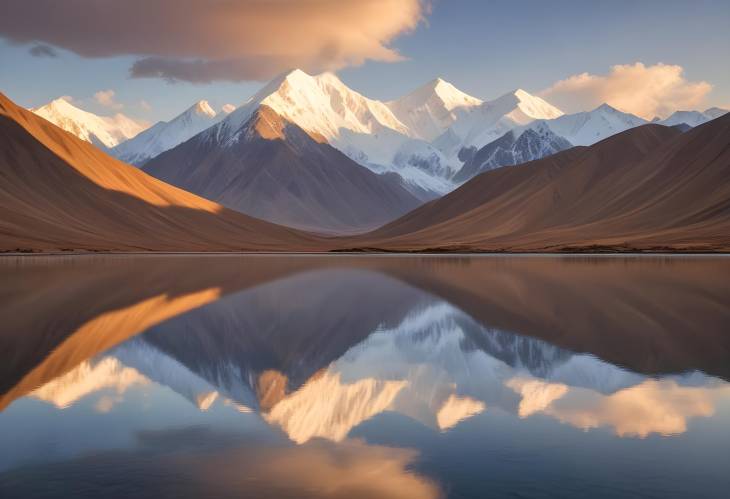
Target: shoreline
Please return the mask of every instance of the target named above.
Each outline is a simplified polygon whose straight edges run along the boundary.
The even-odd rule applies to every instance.
[[[292,251],[98,251],[0,252],[0,258],[23,257],[35,258],[40,257],[57,257],[61,256],[76,257],[113,256],[263,256],[327,256],[331,257],[339,255],[345,256],[371,257],[375,256],[386,257],[416,257],[420,256],[457,257],[616,257],[624,256],[639,257],[730,257],[730,251],[653,251],[649,250],[613,251],[473,251],[390,251],[385,250],[377,251],[360,251],[333,250],[324,252]]]

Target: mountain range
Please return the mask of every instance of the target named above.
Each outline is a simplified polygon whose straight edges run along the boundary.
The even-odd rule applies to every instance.
[[[284,119],[313,134],[319,135],[354,161],[377,173],[394,172],[401,176],[404,186],[424,202],[451,191],[469,176],[464,172],[460,172],[471,150],[477,150],[513,131],[518,136],[531,127],[544,130],[546,126],[556,135],[574,145],[590,145],[620,131],[646,123],[642,118],[603,105],[592,111],[567,115],[541,98],[519,89],[490,101],[484,101],[463,92],[442,79],[436,79],[398,99],[385,101],[371,99],[349,88],[334,74],[328,73],[312,76],[300,70],[294,70],[275,78],[229,115],[214,112],[205,101],[201,101],[168,122],[160,122],[131,139],[115,146],[111,153],[122,160],[141,166],[151,159],[202,132],[224,144],[244,125],[260,106],[267,106]],[[686,121],[692,127],[724,112],[716,107],[703,112],[677,113],[661,124],[674,125]],[[553,147],[540,145],[532,151],[554,152]],[[77,129],[85,128],[74,110],[68,117],[81,122]],[[533,155],[526,159],[541,159]]]
[[[7,130],[1,148],[5,181],[1,201],[5,209],[3,249],[285,249],[478,250],[550,251],[597,248],[655,250],[660,248],[719,251],[729,246],[724,230],[727,219],[727,161],[723,143],[728,115],[716,107],[702,112],[676,112],[662,123],[652,123],[604,104],[591,111],[567,115],[540,98],[518,89],[490,102],[474,98],[438,78],[396,101],[374,101],[352,90],[331,73],[311,76],[297,69],[277,77],[231,113],[215,113],[205,101],[199,101],[176,118],[158,124],[109,149],[98,118],[60,99],[30,114],[3,97],[3,123]],[[72,131],[64,134],[39,117],[53,109],[51,119]],[[141,170],[110,157],[105,151],[141,166]],[[207,225],[193,230],[190,223]]]

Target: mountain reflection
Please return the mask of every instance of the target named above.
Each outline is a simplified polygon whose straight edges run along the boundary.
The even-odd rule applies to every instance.
[[[352,490],[365,497],[435,497],[441,492],[431,480],[409,471],[419,452],[380,446],[353,439],[356,429],[387,415],[397,415],[439,436],[491,414],[507,416],[523,424],[545,419],[582,430],[602,429],[617,437],[640,438],[686,434],[692,421],[711,418],[730,398],[727,367],[720,360],[730,358],[727,260],[617,259],[443,259],[260,257],[154,257],[134,260],[107,258],[14,266],[4,261],[0,320],[5,325],[0,340],[9,357],[1,375],[4,391],[0,404],[8,415],[25,400],[38,400],[65,411],[85,402],[97,414],[112,415],[138,392],[150,401],[168,392],[200,411],[228,410],[240,417],[251,417],[284,436],[289,444],[260,444],[257,456],[232,444],[174,466],[197,471],[194,479],[233,491],[243,483],[220,462],[236,462],[262,481],[282,479],[295,489],[315,490],[321,479],[332,483],[335,498]],[[374,485],[366,477],[376,461],[387,477]],[[126,450],[107,459],[130,459],[136,451]],[[48,472],[30,467],[16,473]],[[63,466],[82,465],[73,458]],[[154,466],[173,466],[163,459]]]

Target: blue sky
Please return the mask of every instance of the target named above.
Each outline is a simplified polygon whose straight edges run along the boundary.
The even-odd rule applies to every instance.
[[[673,95],[685,92],[683,84],[705,82],[713,87],[692,87],[702,94],[701,106],[730,106],[730,1],[720,1],[530,1],[489,1],[443,0],[434,2],[415,28],[382,43],[394,49],[406,59],[399,62],[368,61],[360,66],[342,68],[337,72],[347,84],[368,96],[383,99],[395,98],[439,75],[468,93],[488,100],[518,87],[537,94],[560,80],[582,73],[599,76],[609,74],[613,65],[629,65],[639,62],[650,68],[659,63],[680,66],[683,71]],[[240,104],[261,86],[261,82],[170,83],[158,78],[130,78],[130,68],[139,57],[135,55],[113,55],[109,57],[83,57],[55,45],[58,57],[34,57],[28,52],[32,44],[5,40],[0,25],[0,90],[22,106],[36,106],[62,95],[70,95],[83,107],[98,113],[113,113],[92,98],[97,91],[113,89],[122,113],[152,122],[172,117],[196,100],[206,97],[217,107],[225,103]],[[643,72],[620,80],[628,92],[632,91],[624,79],[634,78],[640,86]],[[590,92],[600,87],[593,81]]]

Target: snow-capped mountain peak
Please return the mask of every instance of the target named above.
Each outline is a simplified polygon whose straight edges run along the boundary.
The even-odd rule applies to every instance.
[[[704,115],[710,117],[708,118],[714,119],[724,115],[730,112],[728,109],[725,109],[717,107],[711,107],[713,108],[706,109],[703,113]]]
[[[695,127],[723,115],[727,113],[728,111],[716,107],[707,109],[703,112],[697,111],[677,111],[675,112],[667,118],[658,122],[660,124],[667,126],[673,126],[681,124],[685,124],[691,127]]]
[[[315,76],[310,75],[298,69],[281,75],[273,80],[244,104],[226,118],[217,132],[220,138],[230,140],[260,105],[265,105],[284,118],[298,125],[309,132],[322,135],[337,147],[352,134],[372,135],[387,129],[406,135],[408,130],[393,114],[389,108],[381,102],[367,98],[346,86],[338,77],[331,73],[325,73]]]
[[[564,138],[574,145],[591,145],[612,135],[647,123],[647,121],[632,114],[623,112],[605,103],[592,110],[592,111],[563,115],[553,119],[535,122],[529,126],[533,127],[544,122],[556,134]]]
[[[111,148],[124,141],[135,136],[147,127],[120,113],[113,116],[100,116],[83,110],[75,106],[63,98],[58,98],[45,105],[30,110],[35,113],[65,130],[84,140],[104,149]]]
[[[168,122],[169,123],[175,122],[177,120],[183,121],[204,120],[209,120],[216,117],[218,114],[212,108],[207,100],[200,100],[191,106],[182,113]]]
[[[58,112],[62,112],[75,113],[82,110],[77,108],[71,104],[64,97],[60,97],[53,100],[47,104],[43,106],[34,109],[38,110],[42,109],[53,110]]]
[[[204,116],[213,117],[217,114],[212,108],[207,100],[200,100],[191,107],[188,111],[192,111],[196,114]]]
[[[517,106],[523,114],[532,119],[553,119],[563,115],[564,114],[561,110],[550,104],[543,99],[533,95],[521,89],[518,89],[511,93],[518,101]]]
[[[117,145],[111,153],[121,160],[140,167],[150,159],[174,147],[215,124],[226,116],[224,112],[216,113],[212,108],[207,100],[200,100],[179,115],[167,122],[161,121],[132,139]]]
[[[470,107],[482,104],[482,100],[472,96],[463,92],[447,81],[440,78],[436,78],[415,90],[402,98],[392,102],[401,102],[410,104],[414,106],[423,105],[435,99],[441,102],[447,109],[452,110],[461,107]]]
[[[424,171],[424,167],[428,169],[442,170],[447,167],[442,164],[440,154],[416,133],[399,119],[388,104],[366,97],[351,89],[332,73],[325,73],[313,76],[298,69],[278,76],[215,127],[206,132],[223,147],[233,147],[245,133],[244,126],[252,115],[265,105],[283,119],[297,125],[312,136],[321,137],[355,161],[377,173],[392,171],[400,173],[408,184],[430,193],[443,193],[450,189],[450,182],[443,178],[435,178],[431,171]],[[411,162],[407,151],[417,151],[416,165]]]
[[[412,137],[430,141],[439,136],[462,115],[482,104],[482,101],[463,92],[450,83],[440,78],[436,78],[412,92],[401,98],[387,103],[388,106],[394,113],[409,129]]]

